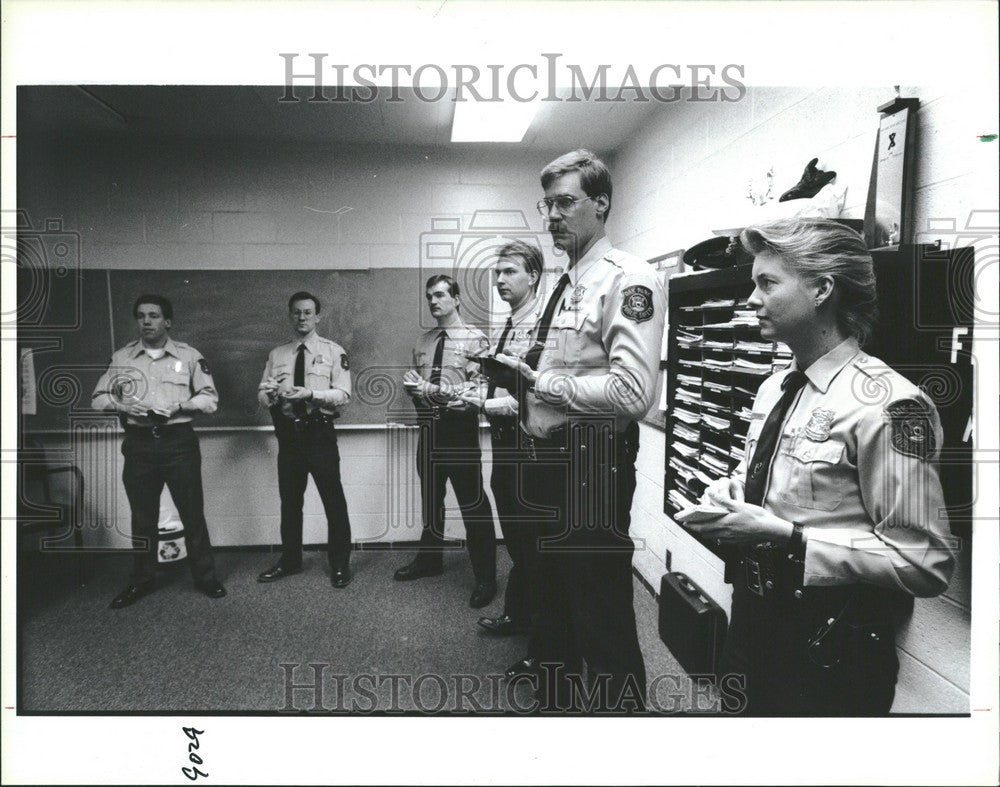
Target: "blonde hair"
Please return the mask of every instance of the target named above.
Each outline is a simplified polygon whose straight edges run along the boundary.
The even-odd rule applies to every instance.
[[[870,338],[878,316],[876,289],[873,259],[861,235],[834,220],[802,218],[780,220],[746,228],[740,235],[740,241],[746,250],[755,256],[763,252],[770,252],[780,257],[788,267],[804,278],[814,282],[825,276],[834,279],[838,325],[845,333],[854,337],[863,345]]]

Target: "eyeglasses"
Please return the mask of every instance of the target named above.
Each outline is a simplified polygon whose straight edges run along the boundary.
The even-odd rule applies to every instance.
[[[562,195],[551,199],[547,198],[540,200],[536,203],[536,207],[539,213],[543,216],[548,216],[553,205],[561,215],[567,215],[572,211],[577,203],[591,199],[591,197],[576,198],[566,195]]]

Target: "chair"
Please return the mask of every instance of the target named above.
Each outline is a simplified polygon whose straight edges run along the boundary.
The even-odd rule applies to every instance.
[[[17,516],[19,551],[43,554],[72,554],[77,583],[82,585],[84,581],[82,564],[84,479],[80,468],[70,463],[53,463],[48,461],[44,447],[36,440],[27,437],[24,450],[18,461],[19,489],[17,504]],[[55,535],[32,537],[47,531],[57,531]]]

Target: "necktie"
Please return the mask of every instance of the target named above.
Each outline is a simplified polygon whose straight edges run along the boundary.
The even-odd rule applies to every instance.
[[[798,392],[808,380],[805,374],[797,370],[789,373],[782,382],[783,394],[766,419],[751,461],[748,466],[744,495],[745,502],[759,506],[763,505],[768,471],[781,434],[782,424],[789,409]]]
[[[304,387],[305,383],[305,353],[306,347],[304,344],[300,344],[297,349],[297,355],[294,368],[293,383],[294,387]],[[307,411],[307,407],[305,402],[301,400],[295,400],[292,405],[293,412],[297,418],[305,415]]]
[[[535,343],[525,356],[524,360],[533,370],[537,370],[541,353],[545,345],[555,310],[570,279],[568,273],[564,273],[560,278],[549,299],[538,325]]]
[[[545,345],[554,313],[564,291],[570,280],[568,273],[564,273],[560,278],[549,299],[537,327],[535,342],[525,355],[524,362],[533,370],[537,370],[542,352]],[[517,396],[519,404],[519,417],[522,424],[526,423],[527,415],[527,384],[524,377],[519,377]]]
[[[442,377],[442,364],[445,341],[447,336],[446,332],[442,330],[439,336],[436,346],[430,376],[429,383],[436,385],[440,385]]]
[[[506,342],[512,329],[512,318],[508,317],[505,326],[498,343],[494,356],[498,355],[504,350]],[[497,385],[492,379],[489,383],[486,398],[489,399],[493,398]]]

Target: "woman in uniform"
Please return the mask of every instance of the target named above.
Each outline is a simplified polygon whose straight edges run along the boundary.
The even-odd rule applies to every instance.
[[[912,598],[938,595],[947,588],[953,566],[950,534],[936,463],[943,437],[936,409],[920,389],[862,349],[877,317],[873,260],[859,234],[831,220],[798,219],[747,228],[739,240],[755,258],[751,274],[755,288],[748,302],[758,315],[762,339],[787,343],[794,356],[791,366],[765,380],[756,396],[742,464],[735,477],[718,480],[706,490],[704,502],[726,508],[726,515],[688,527],[730,549],[725,578],[733,584],[732,614],[721,667],[728,688],[741,688],[747,703],[724,710],[759,715],[879,715],[891,710],[898,667],[894,637],[897,620],[912,606]]]

